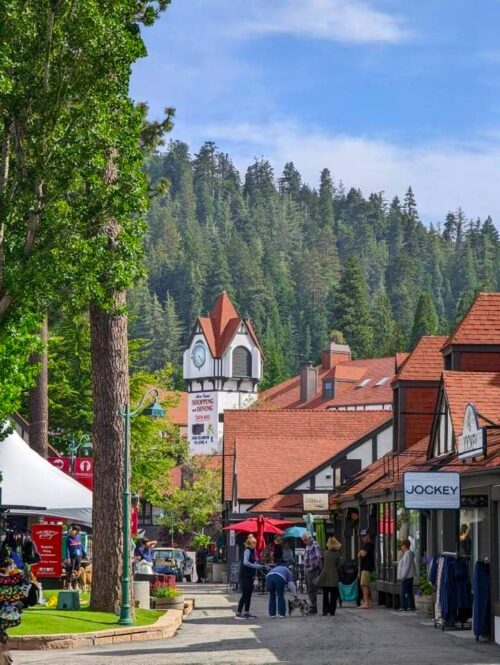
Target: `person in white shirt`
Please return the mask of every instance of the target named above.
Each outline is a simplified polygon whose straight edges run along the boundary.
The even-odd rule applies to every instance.
[[[417,574],[415,563],[415,556],[413,552],[410,548],[410,540],[403,540],[401,548],[402,555],[398,563],[397,574],[397,579],[401,582],[400,599],[401,606],[399,611],[415,611],[415,604],[413,588],[414,578]]]

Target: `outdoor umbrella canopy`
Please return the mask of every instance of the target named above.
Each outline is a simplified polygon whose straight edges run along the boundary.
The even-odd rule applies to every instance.
[[[241,532],[259,534],[259,527],[262,533],[268,533],[282,535],[284,528],[292,524],[291,522],[277,519],[260,516],[258,517],[252,517],[242,521],[224,527],[225,530],[232,530]],[[259,520],[263,520],[260,523],[260,528],[259,525]]]
[[[284,533],[283,538],[299,538],[308,530],[304,527],[297,526],[294,526],[287,528]]]

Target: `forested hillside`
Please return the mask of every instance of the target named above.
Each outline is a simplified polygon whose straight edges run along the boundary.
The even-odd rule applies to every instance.
[[[179,367],[183,347],[197,315],[208,313],[220,291],[227,290],[241,314],[252,320],[266,355],[266,387],[296,372],[300,359],[317,359],[333,328],[342,331],[357,357],[375,356],[408,349],[421,334],[446,333],[468,305],[477,290],[497,290],[500,286],[500,237],[491,219],[468,219],[461,209],[443,215],[442,223],[433,226],[420,219],[411,186],[401,199],[386,200],[383,191],[364,195],[359,189],[346,190],[339,179],[343,165],[338,165],[338,175],[322,170],[317,189],[305,184],[292,162],[285,165],[282,174],[275,174],[269,162],[260,158],[249,166],[243,181],[228,155],[220,153],[213,143],[207,143],[193,156],[185,142],[172,142],[165,154],[155,154],[148,166],[154,183],[165,177],[170,182],[168,193],[155,201],[150,211],[146,253],[147,280],[130,294],[130,337],[148,340],[140,363],[152,371],[170,362]]]

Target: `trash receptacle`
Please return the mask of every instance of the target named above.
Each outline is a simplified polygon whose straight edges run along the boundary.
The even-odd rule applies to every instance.
[[[78,591],[60,591],[58,595],[57,608],[59,610],[80,610],[80,599]]]
[[[134,581],[134,598],[139,608],[146,609],[150,609],[150,583],[147,581]]]

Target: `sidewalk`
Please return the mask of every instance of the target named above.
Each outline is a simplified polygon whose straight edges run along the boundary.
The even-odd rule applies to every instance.
[[[258,615],[258,619],[246,621],[234,621],[234,606],[238,598],[236,594],[226,595],[224,585],[185,585],[186,596],[195,597],[196,607],[173,639],[57,653],[51,652],[19,652],[13,654],[15,664],[66,665],[70,659],[73,665],[144,665],[145,660],[156,665],[269,665],[278,663],[296,665],[400,665],[405,662],[414,665],[490,665],[500,662],[500,648],[493,644],[475,642],[470,631],[453,633],[435,629],[428,618],[382,609],[365,611],[345,606],[333,617],[312,616],[308,617],[294,616],[284,620],[267,618],[267,597],[256,593],[251,606]]]

